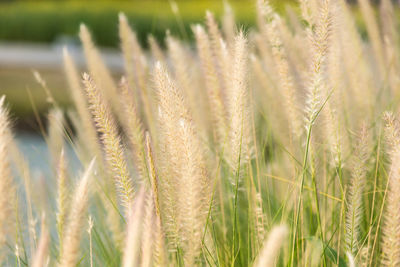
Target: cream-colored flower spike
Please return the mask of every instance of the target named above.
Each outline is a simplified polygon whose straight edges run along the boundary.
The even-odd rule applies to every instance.
[[[65,229],[65,233],[63,237],[63,246],[60,259],[59,267],[71,267],[76,266],[77,261],[79,256],[79,252],[80,242],[82,238],[82,230],[85,222],[85,218],[89,199],[90,187],[90,180],[93,174],[93,170],[95,162],[95,159],[93,159],[88,166],[86,170],[78,184],[75,190],[71,204],[71,208]]]
[[[143,225],[143,218],[146,194],[144,189],[142,188],[137,195],[135,202],[130,208],[132,210],[128,219],[127,230],[123,259],[122,264],[123,267],[131,267],[138,266],[139,257],[140,253],[141,233]]]
[[[134,191],[131,178],[126,163],[120,137],[119,137],[115,121],[112,115],[110,108],[98,89],[95,83],[88,74],[84,73],[83,76],[83,81],[91,111],[99,133],[101,136],[101,140],[104,147],[106,159],[108,164],[109,172],[113,177],[119,196],[121,204],[125,207],[125,215],[128,216],[129,208],[132,204]]]
[[[175,171],[172,175],[174,179],[172,186],[175,193],[172,197],[175,198],[177,210],[176,226],[179,234],[179,243],[183,250],[184,255],[185,265],[189,266],[193,266],[201,250],[201,238],[203,233],[204,225],[210,201],[210,186],[211,182],[208,176],[205,164],[203,151],[190,114],[183,98],[179,90],[165,68],[158,62],[155,67],[154,79],[157,90],[161,116],[159,122],[163,131],[163,139],[167,148],[165,156],[169,160],[165,163],[169,166],[169,170]],[[164,192],[170,195],[172,192]]]
[[[63,57],[65,73],[74,104],[83,128],[81,132],[82,134],[81,138],[85,140],[85,145],[89,151],[91,156],[100,156],[101,150],[97,142],[97,134],[92,120],[91,115],[86,102],[85,93],[82,87],[81,79],[78,71],[73,59],[68,51],[66,47],[64,47],[63,52]]]
[[[386,266],[390,267],[399,266],[400,262],[400,230],[399,226],[400,216],[400,142],[400,136],[399,134],[400,130],[398,122],[390,113],[385,113],[386,125],[386,136],[389,146],[389,152],[391,163],[387,185],[386,199],[385,204],[385,210],[383,214],[383,224],[382,228],[383,236],[381,242],[382,251],[383,253],[382,266]]]
[[[96,47],[91,37],[89,30],[85,24],[80,24],[80,30],[79,35],[84,49],[85,57],[87,61],[89,71],[93,77],[100,90],[109,100],[111,104],[112,109],[116,112],[118,117],[122,112],[119,103],[117,95],[117,89],[114,81],[101,56],[100,51]]]
[[[5,106],[5,95],[0,98],[0,263],[2,263],[4,254],[2,253],[6,246],[6,243],[9,232],[12,228],[13,221],[12,217],[13,213],[13,207],[15,204],[15,187],[13,181],[9,159],[8,155],[9,151],[7,146],[11,143],[12,138],[11,133],[9,129],[10,125],[7,108]]]
[[[45,222],[45,217],[43,214],[42,218],[41,233],[37,248],[34,257],[33,255],[32,267],[40,267],[47,266],[48,262],[48,254],[49,250],[50,236],[49,231]]]
[[[201,25],[197,25],[193,27],[196,40],[197,48],[200,60],[208,98],[209,105],[211,112],[214,132],[216,136],[216,143],[218,144],[220,152],[224,151],[227,144],[228,133],[227,112],[224,102],[223,92],[218,79],[218,74],[213,61],[214,61],[211,44],[207,33]]]
[[[265,242],[263,247],[256,261],[254,266],[259,267],[271,267],[276,266],[275,261],[278,255],[282,245],[286,239],[288,234],[288,230],[287,226],[283,225],[281,226],[277,226],[273,228],[269,234],[268,238]]]

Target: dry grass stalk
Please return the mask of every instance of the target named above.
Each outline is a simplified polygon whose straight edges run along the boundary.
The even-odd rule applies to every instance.
[[[50,235],[46,224],[44,216],[43,216],[42,220],[41,229],[41,234],[37,248],[34,257],[33,255],[32,267],[41,267],[46,266],[48,265],[48,261],[49,255],[48,255],[50,239]]]
[[[152,266],[153,254],[155,241],[154,238],[155,238],[154,223],[157,215],[156,215],[154,207],[154,203],[152,195],[149,193],[145,200],[145,204],[144,211],[142,240],[141,251],[141,257],[140,266],[147,267]]]
[[[132,203],[134,191],[132,183],[124,157],[124,153],[121,142],[114,119],[108,106],[93,80],[92,80],[88,74],[84,74],[83,79],[90,109],[94,118],[98,131],[101,135],[101,140],[103,145],[110,174],[114,176],[114,181],[119,197],[121,204],[125,207],[127,216],[128,210]]]
[[[85,96],[84,91],[81,85],[81,80],[77,69],[75,65],[71,56],[65,47],[63,50],[63,56],[65,73],[72,96],[73,101],[81,122],[82,129],[80,138],[85,140],[86,149],[91,155],[89,156],[95,156],[100,157],[101,153],[101,150],[97,142],[97,137],[96,130],[91,119],[91,115],[87,105]]]
[[[228,1],[224,1],[224,12],[222,20],[222,25],[224,36],[227,41],[228,45],[232,44],[233,41],[237,31],[237,26],[236,26],[234,13],[232,8]]]
[[[59,267],[71,267],[76,265],[78,259],[79,253],[80,242],[82,237],[82,231],[83,225],[85,221],[85,216],[87,209],[89,199],[90,183],[90,179],[92,175],[95,160],[93,159],[87,168],[76,188],[72,198],[71,207],[65,228],[65,233],[63,239],[63,245],[61,253]]]
[[[148,167],[152,190],[150,196],[151,195],[153,199],[152,203],[154,204],[155,215],[152,220],[153,227],[151,228],[153,232],[154,230],[153,237],[154,245],[153,256],[154,266],[163,266],[166,264],[164,238],[164,234],[161,223],[161,215],[159,194],[159,184],[154,161],[149,133],[146,131],[146,154]]]
[[[57,219],[56,217],[57,223],[57,228],[59,239],[59,245],[61,251],[62,249],[62,244],[64,229],[65,224],[69,207],[68,203],[69,197],[69,192],[67,182],[67,164],[64,149],[62,149],[59,158],[57,173]]]
[[[85,25],[81,23],[79,35],[84,49],[85,55],[86,61],[87,59],[88,68],[100,90],[110,101],[112,108],[116,111],[117,115],[122,114],[123,111],[120,108],[117,93],[117,89],[115,84],[109,71],[105,65],[101,57],[100,52],[96,48],[93,42],[89,31]]]
[[[315,31],[310,36],[313,47],[312,63],[310,73],[311,79],[308,88],[308,93],[306,107],[306,115],[307,127],[311,127],[314,123],[323,104],[324,99],[323,97],[327,95],[327,89],[323,77],[323,64],[325,63],[329,45],[329,38],[331,30],[331,14],[329,0],[324,0],[321,9]]]
[[[80,159],[86,162],[95,155],[99,162],[103,160],[103,156],[101,146],[98,141],[96,129],[87,103],[84,89],[82,87],[80,78],[77,70],[72,58],[66,49],[64,49],[64,66],[68,82],[76,109],[79,116],[81,128],[78,128],[79,142],[86,148],[85,155],[79,154]],[[113,238],[118,245],[122,239],[118,212],[116,212],[115,208],[110,202],[110,198],[114,203],[116,200],[115,190],[108,186],[114,183],[104,175],[104,170],[102,165],[98,166],[100,174],[104,176],[99,181],[100,187],[104,190],[106,194],[101,193],[101,198],[107,213],[107,222],[113,234]]]
[[[208,36],[203,27],[197,24],[193,29],[196,39],[197,48],[201,64],[204,77],[205,83],[207,90],[208,100],[211,111],[213,118],[213,125],[216,137],[216,141],[219,145],[221,151],[224,151],[225,145],[227,141],[228,128],[227,123],[227,114],[226,108],[224,104],[224,98],[222,94],[222,90],[219,83],[218,78],[218,74],[213,62],[213,59],[210,41]]]
[[[159,61],[165,63],[166,61],[166,59],[163,51],[156,39],[155,39],[153,35],[150,34],[148,38],[148,42],[150,47],[151,53],[154,57],[155,61]]]
[[[277,226],[273,228],[269,234],[268,238],[265,242],[263,247],[259,255],[259,257],[256,261],[255,266],[260,267],[270,267],[275,266],[275,261],[277,257],[283,243],[285,241],[288,234],[288,230],[286,226]]]
[[[92,231],[94,226],[94,222],[91,216],[89,215],[88,223],[88,227],[87,231],[89,235],[89,250],[90,262],[90,266],[93,267],[93,254],[92,235]]]
[[[371,5],[370,0],[358,0],[362,15],[364,19],[369,37],[372,45],[373,51],[373,55],[374,55],[381,78],[383,78],[383,76],[386,72],[385,70],[384,51],[379,26],[374,14],[374,10]]]
[[[127,229],[122,265],[124,267],[131,267],[139,265],[140,246],[141,240],[141,235],[145,202],[146,195],[144,188],[136,195],[135,202],[131,208],[132,210],[130,213]]]
[[[146,133],[146,154],[148,170],[151,183],[152,195],[154,199],[154,203],[156,212],[158,218],[161,219],[160,205],[159,200],[159,191],[158,178],[157,176],[155,164],[153,156],[151,144],[150,135],[147,131]]]
[[[367,171],[366,167],[368,163],[368,154],[369,143],[366,126],[365,125],[362,129],[358,145],[356,148],[354,161],[352,174],[352,178],[348,192],[347,200],[346,225],[346,232],[345,239],[348,252],[353,255],[357,255],[357,252],[360,248],[361,239],[360,234],[363,212],[363,195],[367,181],[366,177]]]
[[[287,107],[287,113],[289,128],[292,136],[297,137],[299,136],[301,127],[296,90],[292,75],[290,72],[287,56],[280,33],[280,29],[282,24],[281,18],[275,13],[273,11],[268,1],[259,0],[257,1],[258,7],[257,9],[258,13],[258,26],[260,29],[263,40],[268,41],[271,47],[272,52],[272,56],[277,67],[277,71],[279,78],[280,87],[282,88],[284,100]]]
[[[217,72],[220,85],[222,91],[225,92],[229,89],[230,81],[230,58],[229,52],[227,48],[221,33],[219,29],[218,23],[216,21],[214,16],[211,12],[207,11],[206,14],[206,24],[208,29],[212,54],[215,67]]]
[[[399,240],[400,232],[399,226],[400,214],[399,209],[400,197],[398,193],[400,189],[400,169],[398,163],[400,160],[400,148],[396,147],[392,154],[391,159],[392,163],[390,171],[387,193],[385,209],[384,223],[383,230],[382,246],[383,254],[383,266],[398,266],[400,263],[400,244]]]
[[[126,17],[123,13],[119,13],[119,34],[121,42],[121,48],[123,52],[126,72],[129,84],[135,91],[135,98],[142,100],[135,103],[139,110],[143,110],[145,115],[145,121],[149,128],[152,129],[153,115],[152,105],[150,92],[148,91],[147,80],[147,61],[145,56],[135,34],[130,27]]]
[[[170,166],[175,170],[176,176],[176,203],[178,207],[178,221],[181,225],[179,232],[180,243],[184,252],[185,265],[192,266],[200,252],[201,240],[203,229],[202,225],[204,224],[210,199],[210,181],[208,177],[201,147],[191,118],[182,96],[167,72],[163,66],[158,63],[155,70],[155,81],[158,94],[160,114],[160,124],[162,124],[165,136],[165,140],[168,144],[167,152]]]
[[[202,111],[204,110],[204,98],[199,90],[197,83],[194,83],[195,74],[192,70],[191,72],[189,67],[191,62],[190,50],[186,47],[177,39],[169,35],[166,38],[166,42],[174,76],[174,78],[181,89],[188,104],[189,109],[195,120],[197,125],[201,127],[199,130],[203,130],[207,129],[208,123]]]
[[[51,157],[53,161],[53,166],[56,166],[58,164],[61,151],[64,145],[64,117],[62,111],[59,109],[53,109],[49,112],[48,119],[49,124],[48,129],[48,139],[47,141],[50,152]]]
[[[8,147],[12,139],[11,133],[9,128],[10,126],[8,111],[5,105],[5,96],[0,97],[0,98],[0,262],[4,262],[3,261],[5,254],[6,242],[13,224],[13,215],[14,211],[13,209],[15,202],[16,198],[15,193],[15,188],[13,183],[13,179],[11,171],[10,163],[8,159],[9,148]]]
[[[396,266],[400,264],[400,244],[399,240],[400,232],[399,222],[400,218],[399,206],[400,200],[400,196],[398,193],[400,189],[400,168],[399,164],[400,160],[400,136],[399,134],[400,130],[398,122],[394,116],[390,113],[385,113],[386,127],[386,136],[389,146],[389,152],[391,164],[387,185],[386,194],[384,219],[384,223],[382,227],[383,236],[382,239],[382,246],[383,258],[382,262],[383,266]]]
[[[250,103],[250,95],[248,85],[248,78],[246,70],[248,59],[246,55],[247,45],[247,41],[242,31],[235,39],[233,68],[230,87],[229,98],[229,131],[230,153],[228,161],[235,173],[238,171],[238,166],[247,164],[252,154],[251,133],[250,120],[251,116]]]
[[[122,122],[126,133],[128,137],[129,142],[134,159],[135,166],[138,172],[139,176],[139,181],[143,183],[149,183],[146,172],[147,169],[145,156],[144,137],[142,126],[134,101],[134,97],[125,78],[122,78],[120,85],[120,100],[125,111],[123,116],[124,120]]]

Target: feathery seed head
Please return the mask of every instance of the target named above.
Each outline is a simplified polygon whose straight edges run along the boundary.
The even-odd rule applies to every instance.
[[[3,251],[5,248],[7,239],[9,236],[9,231],[12,226],[13,222],[13,209],[15,198],[15,189],[8,155],[9,155],[8,146],[12,141],[12,137],[10,129],[9,130],[10,125],[7,108],[5,106],[5,97],[4,95],[0,97],[0,264],[2,261],[4,256]]]
[[[288,230],[287,226],[284,225],[280,226],[275,226],[270,232],[268,238],[265,242],[263,247],[259,255],[255,265],[257,267],[270,267],[275,266],[275,261],[280,249],[288,234]]]
[[[101,134],[101,140],[103,144],[110,175],[114,176],[114,182],[119,195],[121,204],[124,206],[127,212],[129,211],[129,207],[132,203],[134,191],[131,179],[125,159],[123,149],[114,118],[108,105],[101,93],[94,82],[88,74],[84,72],[83,77],[83,81],[91,111],[99,133]]]
[[[92,175],[95,162],[94,158],[89,164],[86,170],[78,184],[75,190],[73,198],[71,204],[71,209],[69,214],[65,232],[59,266],[62,267],[71,267],[76,265],[78,259],[79,253],[79,246],[82,236],[82,228],[85,220],[85,216],[87,208],[89,198],[90,186],[90,179]]]

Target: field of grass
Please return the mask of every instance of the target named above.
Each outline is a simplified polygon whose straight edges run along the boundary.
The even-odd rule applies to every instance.
[[[0,266],[124,266],[253,266],[258,267],[293,266],[400,266],[400,91],[400,39],[396,9],[389,0],[383,0],[378,13],[367,0],[360,0],[359,13],[367,33],[361,37],[354,13],[344,0],[299,1],[298,12],[289,12],[282,18],[266,0],[260,0],[253,4],[255,27],[244,32],[230,12],[225,12],[218,22],[212,13],[207,13],[205,22],[192,28],[194,45],[171,34],[165,37],[166,50],[156,42],[150,43],[148,52],[144,50],[130,25],[129,16],[119,15],[116,29],[125,66],[123,77],[114,77],[104,64],[88,27],[80,25],[79,34],[87,63],[87,72],[79,72],[67,48],[63,52],[65,78],[48,71],[44,77],[35,76],[50,109],[46,117],[47,124],[38,121],[38,126],[47,144],[52,175],[47,178],[28,167],[26,156],[19,151],[12,134],[14,117],[9,113],[6,101],[13,91],[0,98]],[[64,108],[64,98],[47,87],[51,83],[56,87],[63,78],[68,83],[67,91],[74,108]],[[67,147],[73,149],[82,169],[72,168],[65,151]],[[18,71],[1,70],[0,79],[18,79]]]
[[[220,17],[224,11],[223,1],[177,1],[179,12],[178,17],[174,14],[168,1],[155,0],[153,1],[63,1],[31,1],[4,2],[0,3],[0,40],[10,42],[27,42],[52,43],[65,36],[79,43],[78,31],[80,23],[85,23],[89,28],[97,45],[118,48],[119,40],[117,31],[118,25],[118,13],[123,11],[129,19],[131,25],[136,32],[140,43],[148,48],[147,37],[152,33],[162,46],[167,28],[175,36],[188,42],[193,42],[193,35],[189,25],[204,21],[205,11],[210,10]],[[6,94],[11,107],[12,113],[21,119],[17,122],[18,128],[32,129],[30,125],[34,122],[32,101],[25,93],[29,88],[37,112],[43,116],[49,107],[45,97],[45,93],[34,80],[31,68],[12,68],[8,69],[5,65],[0,71],[0,93]],[[48,85],[54,96],[64,106],[71,103],[67,91],[67,84],[63,74],[63,69],[39,69],[47,81]],[[255,19],[255,3],[251,1],[232,1],[232,7],[236,15],[238,24],[249,26],[254,25]],[[283,1],[273,1],[274,6],[283,11]]]
[[[163,47],[166,30],[169,29],[173,35],[189,43],[193,42],[193,35],[190,25],[204,21],[205,11],[209,10],[215,13],[219,19],[223,13],[224,9],[223,1],[193,1],[177,1],[179,12],[178,17],[174,14],[168,1],[155,0],[153,1],[48,1],[28,1],[6,2],[0,3],[0,40],[8,42],[22,42],[53,43],[58,41],[63,42],[65,37],[79,44],[78,30],[81,23],[85,23],[90,30],[96,45],[118,48],[119,42],[117,31],[118,24],[117,19],[119,12],[124,12],[129,19],[130,24],[137,34],[139,42],[148,50],[148,36],[153,34]],[[32,69],[37,67],[22,69],[13,68],[9,69],[5,65],[0,71],[1,84],[0,92],[8,95],[12,113],[20,118],[17,126],[26,128],[25,122],[31,123],[33,111],[30,99],[22,94],[29,87],[39,114],[43,115],[49,106],[43,97],[44,93],[37,83],[33,83]],[[231,5],[236,17],[237,24],[248,30],[254,26],[256,14],[254,1],[246,0],[244,1],[232,1]],[[42,69],[40,71],[48,79],[49,87],[57,99],[65,105],[70,103],[65,90],[67,86],[62,70],[54,69],[50,70]],[[301,12],[292,1],[272,1],[272,5],[280,13],[284,14],[287,3],[297,11]],[[355,9],[357,24],[361,33],[365,38],[366,32],[357,9]]]

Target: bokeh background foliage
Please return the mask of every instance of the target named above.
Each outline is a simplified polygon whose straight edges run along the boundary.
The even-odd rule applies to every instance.
[[[85,23],[90,29],[97,45],[105,47],[118,47],[117,24],[118,13],[122,11],[126,14],[142,45],[147,46],[147,36],[152,33],[162,45],[166,31],[170,30],[172,35],[193,40],[190,28],[192,24],[202,22],[206,10],[211,10],[218,18],[224,11],[224,0],[175,0],[179,10],[179,14],[174,14],[171,7],[171,0],[118,0],[114,1],[108,0],[101,0],[65,1],[61,0],[53,1],[48,0],[42,1],[23,0],[25,1],[0,0],[0,41],[23,42],[54,43],[64,36],[77,40],[77,33],[80,23]],[[228,2],[232,7],[238,24],[245,28],[254,25],[255,19],[255,5],[253,0],[232,0]],[[271,0],[272,5],[280,13],[284,13],[288,4],[297,10],[296,0]],[[349,0],[350,4],[355,1]]]
[[[64,35],[76,37],[80,22],[85,23],[91,30],[98,45],[118,47],[117,17],[120,10],[124,12],[138,35],[140,41],[145,45],[148,33],[152,34],[161,42],[168,28],[172,34],[185,38],[190,38],[190,25],[202,21],[206,10],[212,10],[217,16],[223,13],[224,6],[223,1],[206,0],[202,1],[189,0],[185,1],[176,1],[179,8],[179,16],[175,15],[172,11],[170,2],[158,0],[152,1],[117,1],[9,1],[0,3],[0,40],[40,42],[53,42]],[[248,26],[254,23],[254,1],[231,1],[238,23]],[[287,1],[274,1],[275,6],[281,9]],[[184,25],[186,33],[182,31],[181,25]]]

